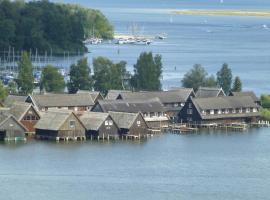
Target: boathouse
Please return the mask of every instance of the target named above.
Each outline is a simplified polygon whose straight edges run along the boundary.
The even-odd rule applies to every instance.
[[[90,110],[94,104],[95,104],[93,99],[92,98],[90,93],[79,93],[77,94],[52,94],[36,95],[32,95],[27,98],[27,102],[31,103],[40,111],[45,111],[53,109],[53,110],[58,109],[62,110],[83,111],[90,111]]]
[[[253,91],[245,91],[241,92],[230,92],[229,96],[239,96],[237,97],[242,96],[250,96],[256,104],[261,106],[262,104],[261,105],[261,100],[257,97]]]
[[[111,117],[108,113],[94,112],[85,112],[80,118],[81,122],[82,122],[86,129],[86,137],[92,139],[107,138],[109,139],[110,137],[117,138],[118,136],[118,127]]]
[[[130,100],[132,99],[126,100],[108,100],[98,101],[98,103],[93,107],[92,111],[97,112],[104,112],[106,113],[110,111],[119,112],[133,113],[137,113],[139,112],[143,114],[143,116],[149,127],[153,128],[157,128],[168,127],[169,123],[169,118],[166,116],[164,107],[160,101],[159,98],[155,98],[151,99],[147,99],[143,100],[136,99]]]
[[[98,91],[91,91],[83,90],[79,90],[78,89],[77,94],[86,93],[90,94],[91,97],[94,103],[95,103],[99,100],[103,100],[104,98],[100,92]]]
[[[119,129],[119,133],[120,137],[123,136],[134,138],[140,137],[139,138],[143,137],[147,137],[147,135],[149,132],[147,124],[144,119],[141,113],[134,113],[116,112],[109,112],[109,114],[117,125]]]
[[[179,114],[180,122],[196,124],[200,124],[215,123],[219,124],[236,123],[240,123],[244,122],[248,123],[252,122],[257,121],[260,116],[259,110],[260,106],[256,104],[250,96],[226,96],[222,97],[202,98],[190,98],[187,103],[184,107]]]
[[[14,103],[19,102],[23,103],[26,102],[27,96],[17,95],[8,95],[5,100],[3,104],[7,107],[9,107],[13,105]]]
[[[71,111],[64,111],[56,110],[54,111],[49,111],[42,113],[42,117],[41,118],[38,122],[35,127],[36,129],[36,137],[39,139],[44,139],[65,140],[83,140],[86,138],[85,133],[86,130],[84,125],[81,122],[77,116]]]
[[[12,106],[10,107],[9,112],[21,123],[22,123],[27,130],[27,133],[34,133],[35,131],[34,127],[39,120],[40,120],[40,116],[39,112],[32,104],[23,102],[14,102]]]
[[[19,122],[15,117],[11,115],[7,115],[7,113],[0,112],[0,140],[25,140],[25,133],[27,130],[24,126],[24,125]]]
[[[164,111],[171,121],[173,122],[177,121],[178,114],[179,112],[185,104],[185,103],[190,96],[195,97],[195,94],[192,88],[180,88],[176,89],[167,91],[150,91],[132,92],[128,92],[120,93],[117,98],[117,99],[126,100],[133,100],[135,99],[143,101],[148,100],[155,98],[159,98],[159,99],[162,104],[164,108]]]
[[[197,99],[198,98],[204,98],[215,97],[219,97],[226,96],[226,95],[223,90],[222,88],[210,87],[199,87],[195,95]]]
[[[117,98],[118,98],[120,94],[126,93],[130,93],[132,91],[126,90],[109,90],[105,98],[107,100],[117,100]]]

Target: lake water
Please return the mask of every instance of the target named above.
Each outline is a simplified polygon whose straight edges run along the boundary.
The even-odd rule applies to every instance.
[[[0,143],[0,199],[7,200],[48,200],[75,200],[103,199],[114,200],[136,200],[143,199],[152,200],[161,199],[208,200],[269,199],[270,167],[270,129],[252,129],[246,133],[212,133],[181,135],[164,134],[142,142],[121,141],[115,142],[76,142],[64,143],[28,141],[26,144]],[[199,16],[178,16],[169,14],[170,9],[198,8],[211,9],[270,9],[270,0],[225,0],[221,5],[219,0],[139,0],[130,2],[126,0],[80,0],[75,2],[90,7],[94,7],[102,10],[115,26],[116,32],[127,33],[127,27],[134,22],[144,28],[144,34],[154,35],[165,32],[169,35],[167,40],[155,42],[149,46],[119,46],[111,44],[90,47],[92,53],[88,55],[89,59],[98,56],[107,56],[116,61],[127,60],[130,71],[141,51],[151,51],[162,54],[164,63],[164,73],[163,84],[165,89],[174,86],[179,86],[182,75],[196,63],[201,63],[210,73],[214,73],[219,69],[223,62],[228,62],[236,75],[240,75],[244,82],[244,88],[255,90],[257,94],[269,92],[270,86],[269,76],[270,68],[270,30],[263,27],[270,27],[270,18],[246,17]]]
[[[270,130],[262,128],[243,133],[212,133],[181,135],[166,134],[153,137],[147,141],[139,142],[126,141],[84,142],[61,143],[38,141],[30,141],[25,144],[8,144],[0,143],[0,180],[1,184],[0,199],[15,200],[19,199],[32,200],[57,200],[61,199],[70,200],[78,199],[83,200],[95,199],[112,200],[129,200],[145,199],[149,200],[164,199],[176,200],[180,199],[187,200],[214,200],[218,199],[225,200],[243,199],[247,200],[262,199],[269,199],[270,165]]]
[[[221,67],[221,65],[226,61],[233,70],[234,75],[240,76],[244,83],[244,90],[253,90],[259,95],[263,93],[269,93],[270,89],[270,83],[269,79],[270,69],[270,18],[250,17],[206,16],[198,16],[172,15],[170,10],[177,9],[248,9],[257,10],[270,9],[270,0],[224,0],[222,5],[219,0],[139,0],[135,1],[119,0],[93,0],[89,1],[83,0],[66,0],[63,2],[78,3],[84,6],[100,9],[108,18],[114,24],[116,33],[129,33],[128,27],[135,22],[141,29],[141,33],[154,36],[161,33],[167,33],[168,39],[161,41],[157,41],[149,46],[130,46],[107,44],[96,46],[90,46],[89,48],[92,53],[88,54],[90,63],[93,57],[102,56],[106,56],[115,61],[124,60],[128,62],[128,69],[132,71],[137,58],[142,51],[151,51],[162,55],[164,64],[163,84],[163,88],[167,89],[174,86],[182,86],[180,81],[185,73],[196,63],[202,64],[210,74],[215,74]]]

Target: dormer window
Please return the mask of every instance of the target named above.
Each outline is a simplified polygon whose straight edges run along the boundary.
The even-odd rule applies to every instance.
[[[204,110],[202,110],[202,115],[206,115],[206,111]]]
[[[215,111],[214,113],[214,110],[210,110],[210,114],[213,115],[214,115]]]
[[[235,114],[236,112],[236,110],[234,109],[232,109],[232,113]]]
[[[239,111],[239,113],[242,113],[242,108],[240,108]]]
[[[219,108],[218,113],[218,114],[222,114],[222,112]]]
[[[229,113],[229,109],[225,109],[225,114],[228,114]]]
[[[246,113],[250,113],[250,108],[246,108]]]
[[[253,108],[253,112],[258,112],[258,109],[257,108]]]

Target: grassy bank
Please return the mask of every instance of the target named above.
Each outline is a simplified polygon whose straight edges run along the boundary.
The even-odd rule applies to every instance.
[[[239,10],[176,10],[178,11],[173,11],[173,14],[186,15],[205,15],[222,16],[244,16],[261,17],[270,17],[270,11],[257,11]]]

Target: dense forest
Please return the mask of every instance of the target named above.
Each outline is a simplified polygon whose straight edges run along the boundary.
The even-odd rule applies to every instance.
[[[106,18],[100,11],[81,7],[77,5],[52,3],[46,0],[25,2],[21,1],[0,0],[0,51],[12,47],[18,50],[24,50],[37,49],[41,52],[50,52],[51,50],[55,53],[60,53],[64,51],[74,52],[81,51],[86,51],[83,41],[85,38],[93,35],[100,38],[108,39],[113,37],[113,27]]]

